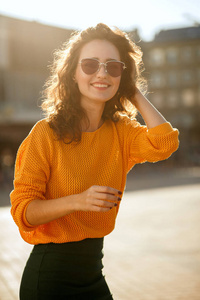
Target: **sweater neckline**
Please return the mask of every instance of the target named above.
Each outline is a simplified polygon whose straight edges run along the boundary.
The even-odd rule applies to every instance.
[[[102,129],[103,131],[103,127],[104,128],[106,124],[106,119],[104,122],[97,130],[93,131],[90,131],[86,132],[88,131],[83,131],[82,134],[85,135],[90,135],[95,134],[101,131]]]

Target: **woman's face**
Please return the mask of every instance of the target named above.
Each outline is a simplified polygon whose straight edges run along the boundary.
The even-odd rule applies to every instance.
[[[79,90],[81,94],[81,103],[83,107],[91,104],[92,103],[101,104],[105,105],[106,101],[110,100],[116,93],[118,89],[120,84],[121,76],[116,77],[112,77],[105,69],[104,65],[101,65],[99,70],[92,74],[86,74],[82,69],[80,62],[82,59],[91,58],[97,59],[101,63],[105,63],[111,60],[120,61],[120,55],[118,50],[113,44],[106,40],[98,40],[98,39],[87,43],[83,47],[80,54],[79,61],[76,69],[75,76],[75,80],[78,85]]]

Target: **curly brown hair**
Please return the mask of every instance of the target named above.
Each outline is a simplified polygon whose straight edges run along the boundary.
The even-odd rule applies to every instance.
[[[87,43],[96,39],[107,40],[113,44],[119,51],[121,61],[125,62],[126,68],[122,75],[119,88],[115,96],[106,102],[103,114],[102,116],[103,120],[109,119],[115,122],[119,120],[122,115],[126,115],[130,118],[135,117],[137,112],[133,103],[133,99],[136,91],[136,86],[140,88],[141,84],[144,84],[144,80],[140,73],[143,71],[142,56],[141,49],[129,38],[127,34],[116,28],[113,30],[106,25],[101,23],[95,26],[74,34],[72,36],[67,43],[64,43],[62,48],[54,52],[54,61],[51,67],[51,75],[47,81],[43,93],[43,98],[42,109],[46,112],[46,116],[49,124],[56,134],[57,138],[64,140],[67,144],[73,141],[77,142],[81,140],[81,120],[87,117],[86,113],[80,103],[80,93],[77,85],[73,79],[82,47]]]

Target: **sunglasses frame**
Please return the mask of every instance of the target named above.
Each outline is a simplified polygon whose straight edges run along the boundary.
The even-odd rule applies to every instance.
[[[125,63],[121,61],[113,60],[109,60],[104,63],[100,62],[98,59],[94,58],[83,58],[79,63],[81,66],[83,72],[88,75],[91,75],[96,73],[99,72],[100,69],[103,64],[105,71],[105,72],[109,74],[110,76],[114,77],[118,77],[122,75],[122,72],[121,74],[117,76],[113,76],[110,74],[109,73],[107,69],[107,64],[110,62],[116,62],[121,63],[123,68],[122,71],[126,69]],[[82,67],[82,62],[85,60],[90,60],[97,61],[98,63],[98,69],[94,72],[90,74],[85,73]]]

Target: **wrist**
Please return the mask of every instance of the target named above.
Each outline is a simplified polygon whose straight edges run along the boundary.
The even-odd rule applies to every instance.
[[[133,99],[132,97],[132,102],[135,106],[138,110],[138,104],[140,100],[141,97],[144,97],[138,88],[136,87],[135,93]]]
[[[77,199],[76,200],[77,196],[78,195],[68,195],[70,196],[65,196],[64,198],[66,210],[66,214],[69,214],[77,211],[78,210]]]

